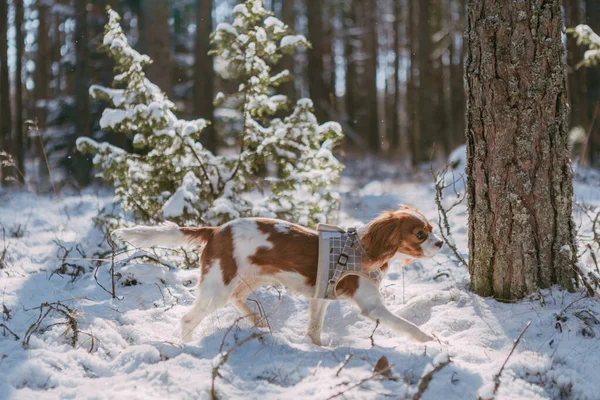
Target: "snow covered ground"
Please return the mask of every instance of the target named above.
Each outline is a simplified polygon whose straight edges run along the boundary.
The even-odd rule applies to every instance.
[[[542,291],[512,305],[476,296],[468,290],[468,271],[454,262],[448,249],[436,258],[410,264],[403,275],[399,266],[394,266],[382,285],[388,308],[438,336],[442,341],[422,344],[379,327],[372,336],[374,324],[360,317],[358,309],[349,303],[334,302],[328,308],[323,335],[325,347],[314,346],[305,334],[308,315],[308,299],[290,296],[278,288],[265,288],[256,295],[273,331],[249,327],[230,304],[204,320],[188,346],[179,341],[179,321],[193,300],[199,270],[169,269],[135,261],[117,266],[116,300],[97,284],[88,258],[102,249],[103,235],[94,228],[92,220],[110,200],[110,193],[90,190],[81,195],[37,196],[28,193],[0,192],[0,221],[6,232],[4,241],[0,226],[0,258],[6,248],[5,267],[0,272],[0,399],[90,398],[170,399],[209,398],[214,367],[224,360],[219,355],[255,333],[263,334],[234,349],[220,368],[214,384],[217,394],[224,398],[328,398],[343,392],[340,398],[411,398],[417,393],[421,377],[449,356],[451,363],[435,373],[422,399],[471,399],[491,396],[495,378],[525,324],[532,322],[503,371],[497,399],[539,399],[547,398],[600,399],[600,305],[596,300],[555,288]],[[430,178],[424,173],[420,178],[399,172],[396,166],[366,162],[349,167],[340,185],[343,195],[342,225],[365,222],[382,210],[395,208],[400,202],[417,206],[432,220],[437,217]],[[600,208],[599,175],[587,174],[576,182],[576,198]],[[467,255],[467,210],[461,205],[451,213],[452,232],[461,252]],[[64,324],[65,315],[40,304],[59,302],[75,311],[78,335],[73,349],[73,329]],[[393,379],[371,379],[374,365],[382,355],[390,361]],[[101,262],[96,279],[110,291],[110,262]],[[63,272],[76,271],[76,265],[83,265],[87,272],[73,280]],[[64,255],[57,242],[71,250],[66,260],[57,258]],[[64,262],[71,263],[61,274],[53,273]],[[582,219],[582,233],[590,228],[589,223]],[[33,325],[50,310],[40,325]]]

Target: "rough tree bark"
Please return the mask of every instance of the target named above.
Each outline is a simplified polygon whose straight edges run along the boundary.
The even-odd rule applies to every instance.
[[[10,85],[8,61],[7,31],[8,29],[8,4],[7,0],[0,0],[0,150],[10,154],[11,152],[11,128],[12,122],[10,106]],[[6,181],[8,170],[0,164],[0,184]]]
[[[535,0],[485,2],[468,0],[466,77],[469,232],[469,265],[472,289],[479,294],[505,300],[520,298],[536,290],[556,283],[567,289],[573,288],[576,251],[573,234],[572,207],[572,178],[567,143],[567,100],[560,0],[539,1]]]
[[[208,54],[210,47],[210,34],[212,30],[212,0],[197,0],[196,21],[196,43],[195,54],[196,60],[194,74],[195,72],[195,96],[194,100],[195,110],[195,114],[200,117],[213,121],[214,109],[213,103],[214,97],[214,79],[215,81],[213,62],[213,57]],[[216,131],[213,123],[205,128],[201,136],[203,145],[208,149],[214,153],[217,149],[217,138]]]

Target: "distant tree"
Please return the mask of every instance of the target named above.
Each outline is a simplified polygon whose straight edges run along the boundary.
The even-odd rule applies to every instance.
[[[295,24],[296,12],[295,10],[296,0],[281,0],[281,8],[282,22],[288,26],[290,30],[295,31]],[[295,101],[297,98],[297,94],[294,81],[290,80],[289,82],[285,82],[281,84],[281,91],[287,96],[289,101]],[[293,73],[295,69],[294,66],[294,54],[284,55],[280,63],[282,70],[287,70]]]
[[[377,81],[378,61],[378,52],[379,50],[377,36],[377,17],[378,13],[377,0],[364,0],[362,2],[365,19],[365,28],[366,32],[363,36],[365,44],[365,50],[367,59],[365,65],[365,73],[364,80],[361,84],[366,92],[366,105],[367,119],[364,133],[366,137],[369,149],[374,152],[380,151],[381,145],[381,141],[379,133],[378,97]]]
[[[591,164],[595,166],[600,166],[600,73],[600,68],[595,68],[586,70],[586,77],[588,117],[588,121],[590,121],[590,132],[587,146],[588,148],[588,158]],[[600,32],[600,1],[596,0],[585,0],[586,19],[586,23],[590,28],[596,32]],[[595,119],[595,124],[591,126],[591,119]]]
[[[75,5],[74,9],[75,13],[75,73],[74,82],[76,115],[75,122],[75,137],[85,137],[90,135],[91,126],[89,96],[88,91],[90,79],[90,66],[88,50],[89,43],[87,2],[75,0]],[[75,151],[75,143],[70,143],[70,161],[67,166],[79,185],[84,186],[90,182],[92,164],[88,156],[84,155],[79,152]]]
[[[345,69],[345,109],[349,124],[354,129],[356,129],[356,109],[357,97],[355,94],[355,88],[357,84],[356,63],[356,45],[357,41],[355,37],[351,34],[351,30],[356,27],[356,18],[355,13],[358,12],[353,0],[343,0],[343,8],[342,13],[344,33],[344,47]]]
[[[171,51],[171,44],[169,26],[169,2],[164,0],[143,0],[140,4],[140,44],[143,52],[147,54],[154,61],[147,68],[149,78],[165,91],[168,95],[172,95],[172,74]]]
[[[393,65],[393,108],[390,122],[392,126],[390,130],[391,134],[389,138],[389,146],[392,151],[397,150],[399,146],[401,133],[400,132],[401,89],[400,82],[400,63],[402,56],[401,41],[401,26],[403,13],[402,0],[393,0],[394,21],[393,24],[393,51],[395,55]]]
[[[14,103],[15,111],[15,123],[12,141],[13,155],[16,167],[20,171],[16,175],[17,180],[23,182],[23,178],[25,173],[24,162],[25,153],[24,122],[23,87],[23,82],[22,78],[23,68],[24,46],[25,48],[23,27],[24,21],[24,9],[23,0],[14,0],[15,12],[15,16],[14,25],[16,33],[15,37],[16,43],[16,47],[15,78],[14,77],[15,91]]]
[[[415,166],[430,159],[432,147],[435,141],[435,128],[433,115],[433,111],[435,106],[434,93],[433,78],[432,74],[434,70],[432,67],[431,56],[432,43],[431,42],[431,11],[430,0],[417,1],[417,28],[416,30],[418,51],[416,55],[417,67],[414,72],[418,73],[418,98],[416,104],[417,110],[415,114],[416,122],[418,125],[418,133],[412,161]]]
[[[308,50],[308,79],[310,96],[315,105],[315,112],[319,120],[324,120],[327,115],[324,110],[327,106],[328,100],[328,86],[324,78],[324,70],[323,59],[326,52],[326,41],[324,40],[323,17],[323,0],[306,0],[306,4],[308,23],[308,38],[312,45],[312,49]]]
[[[536,290],[556,284],[568,289],[573,289],[576,250],[572,217],[572,172],[569,162],[567,130],[567,100],[560,0],[540,2],[536,0],[483,2],[476,0],[469,0],[468,8],[466,77],[467,109],[467,129],[469,232],[469,267],[472,289],[478,294],[504,300],[520,298]]]
[[[214,112],[214,84],[215,78],[213,58],[212,54],[209,54],[210,46],[210,35],[213,29],[212,16],[213,4],[212,0],[196,0],[196,41],[195,54],[194,77],[195,93],[193,101],[196,116],[209,120],[213,120]],[[204,130],[201,141],[206,148],[212,152],[217,151],[217,133],[213,124],[207,126]]]
[[[8,61],[8,47],[7,43],[8,19],[8,0],[0,0],[0,152],[12,153],[11,145],[12,121],[10,105],[10,85]],[[0,184],[4,182],[7,177],[8,169],[0,161]]]

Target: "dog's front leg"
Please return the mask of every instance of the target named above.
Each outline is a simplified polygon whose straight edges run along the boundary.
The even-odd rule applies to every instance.
[[[359,280],[359,286],[353,298],[361,310],[361,314],[375,321],[379,321],[383,325],[397,332],[409,334],[415,339],[421,342],[433,340],[433,337],[424,332],[418,327],[412,323],[402,318],[395,315],[385,307],[383,300],[377,287],[372,283],[361,277]]]
[[[320,299],[310,299],[309,319],[308,334],[314,344],[321,346],[322,344],[321,339],[321,335],[324,318],[329,301]]]

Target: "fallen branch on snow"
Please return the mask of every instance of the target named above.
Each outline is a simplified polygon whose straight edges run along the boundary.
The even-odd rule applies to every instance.
[[[530,320],[525,326],[515,341],[511,350],[501,367],[498,373],[494,376],[494,380],[495,384],[494,385],[493,394],[496,395],[500,385],[500,378],[504,368],[520,341],[524,334],[531,324]]]

